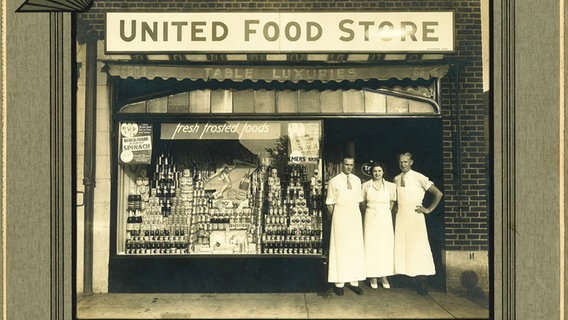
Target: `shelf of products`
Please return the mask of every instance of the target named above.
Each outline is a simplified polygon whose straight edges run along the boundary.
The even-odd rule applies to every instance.
[[[321,184],[316,184],[317,179],[308,180],[304,166],[295,165],[289,167],[289,171],[283,176],[287,179],[282,182],[277,169],[271,169],[266,180],[267,187],[267,198],[263,218],[262,253],[273,254],[322,254],[322,213]]]
[[[281,171],[265,162],[247,170],[237,187],[236,201],[225,199],[222,190],[208,188],[209,183],[217,177],[223,178],[224,166],[216,170],[205,170],[196,161],[178,161],[177,166],[173,155],[163,154],[157,157],[150,179],[146,170],[140,170],[136,179],[136,188],[131,189],[127,197],[124,255],[178,255],[191,254],[322,255],[322,225],[323,203],[321,177],[317,168],[308,173],[306,165],[294,164],[288,165]]]

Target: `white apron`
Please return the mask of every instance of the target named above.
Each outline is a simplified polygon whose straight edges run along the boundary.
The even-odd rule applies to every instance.
[[[385,188],[378,190],[371,185],[366,194],[366,198],[367,206],[365,211],[364,226],[365,259],[366,277],[382,277],[394,274],[394,233],[390,205],[391,197],[389,191]]]
[[[328,281],[332,283],[365,280],[364,251],[362,220],[359,205],[359,190],[341,190],[340,195],[336,201],[332,217],[332,222],[330,238]]]
[[[435,268],[433,258],[429,242],[424,214],[415,212],[415,208],[422,205],[422,202],[425,192],[420,186],[408,183],[406,187],[402,187],[397,183],[398,209],[396,217],[395,236],[395,272],[398,274],[404,274],[409,276],[426,275],[435,275]]]

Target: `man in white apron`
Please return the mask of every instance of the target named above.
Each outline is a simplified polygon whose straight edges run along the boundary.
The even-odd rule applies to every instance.
[[[442,197],[442,192],[426,176],[411,169],[413,163],[412,154],[408,153],[399,154],[399,167],[402,172],[393,179],[397,187],[398,205],[395,227],[395,273],[415,277],[417,286],[417,292],[422,295],[428,294],[426,276],[435,274],[435,267],[428,237],[425,219],[425,215],[431,213],[439,203]],[[428,207],[424,207],[422,203],[426,191],[433,194],[433,201]]]
[[[328,282],[334,283],[333,290],[338,295],[343,295],[343,289],[346,282],[351,290],[360,295],[362,291],[357,284],[366,278],[365,271],[364,250],[362,216],[359,205],[362,201],[361,180],[352,173],[355,160],[351,157],[345,157],[342,162],[342,173],[329,180],[326,202],[327,208],[332,220],[330,237]]]

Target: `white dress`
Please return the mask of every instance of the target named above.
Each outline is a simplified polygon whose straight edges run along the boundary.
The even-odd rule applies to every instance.
[[[338,283],[365,280],[364,248],[362,220],[359,204],[362,200],[361,191],[361,183],[359,178],[353,175],[349,175],[352,187],[352,189],[347,189],[346,175],[341,173],[329,181],[326,200],[326,204],[330,205],[334,204],[330,237],[329,259],[328,272],[328,282],[333,283]]]
[[[411,170],[405,174],[405,186],[401,186],[402,173],[396,176],[394,180],[397,189],[398,205],[398,210],[396,215],[395,232],[395,272],[398,274],[404,274],[409,276],[428,275],[435,275],[435,269],[433,258],[429,242],[424,214],[415,212],[415,207],[421,206],[426,190],[434,184],[424,175]]]
[[[378,189],[373,185],[373,181],[371,180],[364,183],[362,188],[363,194],[363,198],[366,203],[364,222],[365,269],[366,268],[366,277],[380,277],[389,276],[394,274],[394,233],[392,216],[390,206],[390,202],[396,200],[396,188],[394,183],[383,180],[383,186]]]

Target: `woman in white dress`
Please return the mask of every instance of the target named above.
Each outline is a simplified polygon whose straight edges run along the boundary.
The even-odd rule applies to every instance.
[[[390,288],[387,276],[394,275],[394,232],[392,216],[391,212],[396,198],[396,185],[383,179],[384,167],[381,163],[374,163],[371,169],[372,179],[366,182],[362,186],[362,191],[365,209],[364,224],[365,269],[367,278],[370,278],[370,286],[374,289],[378,288],[377,278],[381,278],[381,283],[384,288]]]

